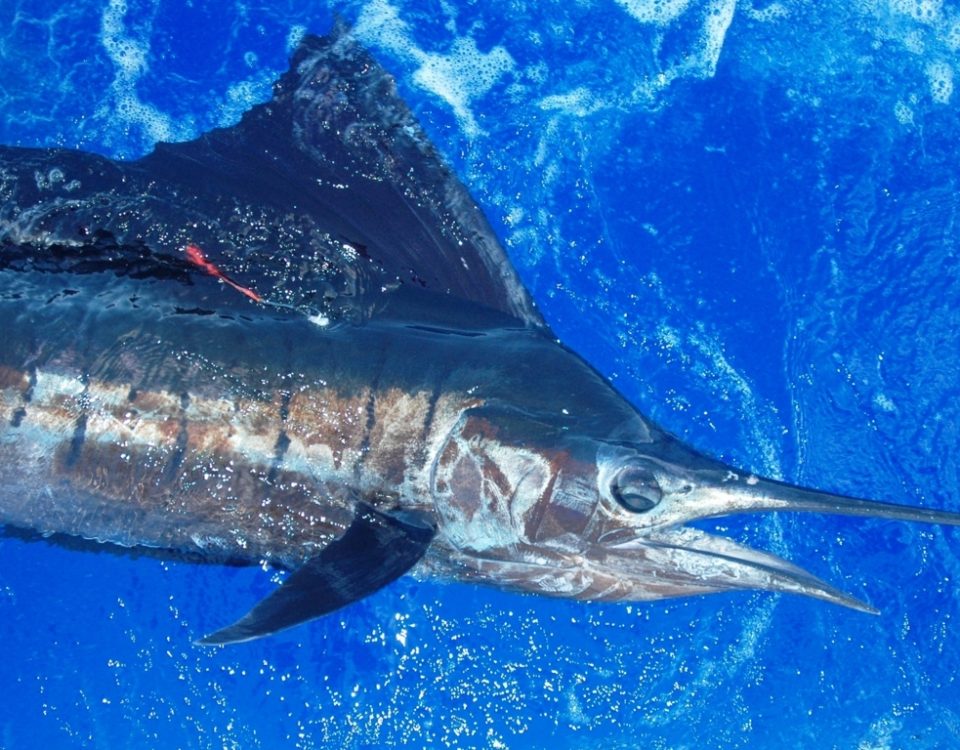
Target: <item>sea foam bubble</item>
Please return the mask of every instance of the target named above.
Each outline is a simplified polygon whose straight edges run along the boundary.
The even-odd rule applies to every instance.
[[[661,25],[669,24],[685,12],[690,4],[690,0],[616,0],[633,18],[642,23]]]
[[[152,105],[142,101],[137,92],[137,83],[148,72],[149,41],[136,38],[127,31],[125,20],[128,10],[126,0],[110,0],[101,17],[101,28],[100,41],[114,67],[115,75],[110,87],[110,96],[107,103],[97,113],[98,117],[108,121],[110,129],[118,131],[120,140],[129,140],[132,131],[138,130],[148,146],[160,141],[181,140],[192,135],[192,130],[187,123],[177,124],[167,115]]]
[[[953,81],[954,75],[953,69],[946,61],[938,60],[929,63],[925,70],[929,85],[930,94],[933,101],[939,104],[948,104],[952,96],[954,85]]]

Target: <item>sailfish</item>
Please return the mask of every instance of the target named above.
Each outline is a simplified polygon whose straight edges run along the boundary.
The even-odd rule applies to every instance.
[[[346,606],[407,574],[481,583],[510,590],[583,600],[638,601],[748,589],[795,593],[870,612],[872,608],[784,560],[688,525],[695,520],[745,512],[806,511],[957,525],[960,514],[838,496],[756,476],[704,455],[642,415],[587,362],[559,342],[539,313],[480,208],[435,150],[396,90],[395,81],[344,27],[326,37],[305,36],[268,102],[251,108],[235,126],[211,131],[190,142],[157,145],[149,155],[129,163],[64,149],[0,148],[0,522],[8,532],[226,564],[265,564],[290,571],[281,585],[236,621],[198,641],[223,644],[261,637]]]

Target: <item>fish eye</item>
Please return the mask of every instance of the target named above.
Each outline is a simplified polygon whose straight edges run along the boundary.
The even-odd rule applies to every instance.
[[[657,506],[662,498],[662,490],[654,474],[650,469],[644,467],[628,466],[616,474],[611,486],[611,495],[621,506],[630,511],[639,513],[646,512]]]

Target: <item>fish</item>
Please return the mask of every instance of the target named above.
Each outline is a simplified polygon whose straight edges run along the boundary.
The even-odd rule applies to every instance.
[[[304,36],[268,102],[246,111],[239,123],[182,143],[159,143],[149,155],[129,163],[71,150],[0,147],[0,498],[0,521],[6,533],[84,546],[221,564],[265,565],[289,571],[282,584],[233,623],[197,639],[200,645],[223,645],[267,636],[357,602],[406,574],[584,601],[635,602],[740,590],[794,593],[871,613],[875,609],[783,559],[690,525],[693,521],[741,513],[798,511],[958,525],[960,513],[839,496],[758,476],[700,453],[643,415],[586,361],[559,341],[541,315],[480,208],[437,151],[398,93],[395,81],[342,23],[326,36]]]

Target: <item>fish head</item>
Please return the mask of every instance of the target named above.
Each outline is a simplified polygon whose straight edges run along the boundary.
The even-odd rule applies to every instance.
[[[515,409],[486,407],[465,412],[434,463],[432,482],[441,535],[463,565],[460,577],[514,589],[587,600],[640,601],[744,589],[802,594],[871,613],[875,610],[787,561],[689,525],[698,520],[745,512],[800,511],[869,516],[957,525],[958,514],[862,500],[802,488],[738,470],[702,454],[636,415],[618,429],[589,432],[565,422]]]

